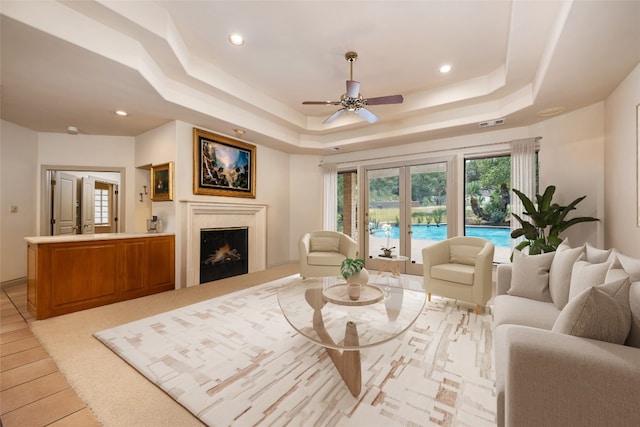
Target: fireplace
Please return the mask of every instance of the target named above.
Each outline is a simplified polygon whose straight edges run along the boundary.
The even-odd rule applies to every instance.
[[[183,267],[181,271],[181,287],[197,286],[202,283],[200,279],[201,249],[201,230],[206,229],[238,228],[243,227],[248,228],[248,273],[264,270],[266,266],[266,241],[267,219],[267,205],[252,203],[229,203],[194,201],[181,201],[182,215],[185,226],[184,239],[180,243],[185,246],[184,256],[181,260]]]
[[[248,241],[248,227],[227,227],[223,228],[209,228],[200,230],[200,284],[209,282],[225,278],[248,273],[249,260]]]

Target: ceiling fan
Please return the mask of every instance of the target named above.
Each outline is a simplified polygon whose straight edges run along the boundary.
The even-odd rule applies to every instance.
[[[345,53],[345,58],[350,64],[350,79],[346,81],[346,92],[341,97],[339,101],[304,101],[302,105],[341,105],[342,107],[322,122],[326,124],[330,123],[343,114],[348,111],[352,111],[359,115],[370,123],[376,122],[379,117],[364,107],[366,106],[388,104],[398,104],[403,102],[403,95],[395,95],[370,98],[364,98],[359,92],[360,86],[360,82],[353,80],[353,64],[356,60],[358,56],[356,52],[349,52]]]

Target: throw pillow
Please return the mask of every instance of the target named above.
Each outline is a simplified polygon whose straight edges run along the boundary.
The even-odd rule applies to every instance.
[[[629,257],[617,252],[615,255],[618,262],[621,266],[629,275],[632,281],[640,281],[640,259],[637,259]]]
[[[629,333],[631,320],[628,303],[629,281],[627,277],[619,281],[597,286],[590,287],[569,301],[556,320],[552,328],[554,332],[619,344],[624,344]],[[626,307],[619,302],[625,299],[625,293],[627,302]]]
[[[329,237],[313,237],[310,242],[310,251],[315,252],[339,252],[340,242],[339,238]]]
[[[512,275],[511,286],[507,293],[511,295],[533,299],[545,302],[551,302],[551,297],[549,293],[549,272],[555,253],[553,252],[536,255],[526,255],[520,251],[516,250],[513,255]]]
[[[609,258],[612,252],[612,249],[605,250],[597,248],[592,246],[588,243],[586,243],[586,260],[593,264],[598,264],[603,263],[609,261]]]
[[[591,287],[604,283],[607,272],[609,270],[610,264],[606,262],[594,264],[584,260],[584,255],[581,255],[574,264],[571,275],[569,293],[569,301]]]
[[[450,255],[451,263],[455,263],[469,265],[475,265],[476,259],[478,255],[482,249],[482,247],[467,245],[450,245]]]
[[[614,266],[610,266],[612,267],[607,271],[604,282],[607,283],[621,279],[630,277],[628,273],[624,270],[621,268],[615,268]]]
[[[569,299],[569,293],[572,271],[574,264],[577,260],[584,252],[584,245],[576,248],[571,248],[566,238],[557,248],[554,258],[549,271],[549,290],[551,298],[555,306],[560,310],[566,305]]]

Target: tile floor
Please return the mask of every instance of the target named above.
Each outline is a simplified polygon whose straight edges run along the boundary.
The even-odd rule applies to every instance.
[[[71,426],[91,427],[100,425],[91,411],[70,386],[53,361],[42,347],[29,328],[29,324],[33,319],[26,309],[26,284],[18,284],[0,290],[0,418],[2,427]]]

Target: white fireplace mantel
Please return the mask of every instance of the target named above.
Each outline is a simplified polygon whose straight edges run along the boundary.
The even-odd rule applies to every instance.
[[[183,222],[186,226],[185,240],[186,254],[185,264],[186,268],[186,287],[200,285],[200,229],[215,228],[240,227],[248,227],[249,272],[264,270],[266,266],[266,241],[267,219],[267,205],[248,203],[230,203],[191,201],[181,201],[183,216]]]

